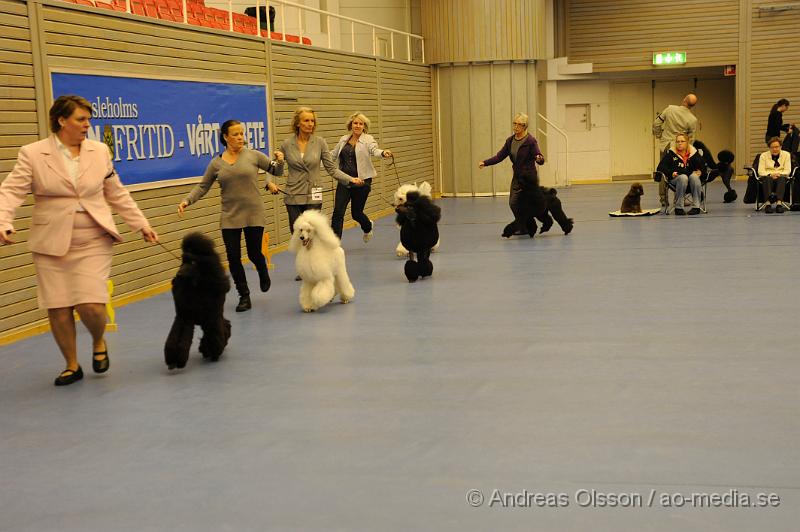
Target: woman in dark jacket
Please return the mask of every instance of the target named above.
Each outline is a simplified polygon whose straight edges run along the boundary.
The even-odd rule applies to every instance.
[[[783,113],[788,109],[790,104],[789,100],[781,98],[775,105],[772,106],[769,116],[767,128],[765,136],[765,140],[769,146],[769,140],[776,137],[780,138],[780,131],[789,132],[793,129],[793,125],[783,123]]]
[[[673,145],[665,154],[658,166],[657,170],[663,174],[675,188],[674,215],[685,215],[684,204],[687,187],[692,197],[692,204],[688,214],[693,215],[700,214],[700,197],[702,182],[707,172],[705,163],[699,152],[689,144],[688,137],[684,134],[678,134]]]
[[[493,157],[479,162],[479,168],[496,164],[510,156],[512,163],[513,175],[510,187],[509,205],[514,215],[514,222],[508,225],[503,231],[502,236],[508,238],[518,231],[524,231],[532,238],[536,235],[537,228],[534,217],[544,218],[546,206],[545,198],[539,185],[538,175],[536,165],[544,165],[544,158],[534,137],[527,132],[528,126],[528,116],[519,112],[513,119],[513,135],[508,138],[499,152]]]

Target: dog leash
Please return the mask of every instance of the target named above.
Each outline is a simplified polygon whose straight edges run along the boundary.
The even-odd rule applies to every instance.
[[[182,262],[182,259],[179,257],[165,246],[164,244],[159,241],[156,243],[160,246],[177,260],[177,261]]]

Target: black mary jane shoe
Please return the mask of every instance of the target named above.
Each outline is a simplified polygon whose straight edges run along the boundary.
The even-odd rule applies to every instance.
[[[106,344],[105,350],[98,352],[93,352],[92,366],[94,373],[103,373],[108,371],[110,365],[110,361],[108,353],[108,348]],[[101,356],[103,357],[99,359],[95,357]]]
[[[55,379],[54,384],[56,386],[64,386],[69,385],[84,378],[82,369],[79,365],[75,371],[69,369],[65,370]]]

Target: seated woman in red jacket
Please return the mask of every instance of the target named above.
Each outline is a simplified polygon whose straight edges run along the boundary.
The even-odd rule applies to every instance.
[[[706,165],[701,155],[694,147],[689,144],[688,136],[684,134],[678,134],[673,145],[665,154],[657,168],[675,187],[674,215],[685,215],[684,200],[687,189],[692,198],[692,203],[688,215],[700,214],[702,178],[707,174]]]

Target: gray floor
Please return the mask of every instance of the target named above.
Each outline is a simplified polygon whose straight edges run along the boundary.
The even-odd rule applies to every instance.
[[[392,252],[398,235],[389,217],[379,221],[374,241],[364,246],[356,229],[345,232],[348,267],[356,289],[355,301],[306,316],[300,311],[291,255],[276,255],[272,291],[255,295],[253,311],[235,315],[232,295],[227,303],[235,332],[232,342],[219,364],[204,363],[196,352],[184,372],[168,373],[160,353],[173,313],[168,294],[118,309],[119,332],[109,336],[112,370],[63,389],[51,385],[62,364],[49,334],[0,348],[4,371],[0,372],[0,530],[27,531],[229,530],[408,531],[525,530],[558,531],[795,531],[800,520],[800,418],[796,415],[800,375],[797,277],[799,219],[795,214],[763,215],[742,204],[722,205],[720,186],[711,186],[708,216],[609,219],[629,185],[579,186],[558,192],[577,227],[567,238],[555,228],[543,238],[502,240],[498,235],[509,216],[505,198],[443,200],[442,246],[432,279],[408,285]],[[662,508],[663,495],[776,493],[781,505],[767,508]],[[561,494],[566,507],[507,507],[491,502],[495,491],[516,494]],[[582,507],[590,490],[609,495],[640,494],[643,508]],[[466,500],[469,490],[482,490],[484,505],[473,509]],[[88,337],[81,332],[82,364],[90,366]],[[646,184],[645,207],[656,204],[654,185]]]

